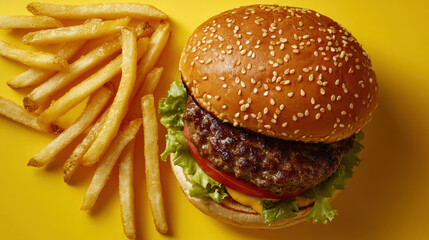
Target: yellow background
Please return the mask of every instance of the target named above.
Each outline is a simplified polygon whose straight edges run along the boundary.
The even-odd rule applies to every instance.
[[[158,65],[167,68],[161,86],[156,92],[156,97],[165,96],[168,83],[179,78],[177,66],[181,50],[186,40],[197,25],[214,14],[233,7],[255,3],[274,3],[311,8],[335,19],[353,33],[371,57],[380,87],[380,104],[373,120],[365,129],[365,149],[361,155],[364,160],[345,190],[333,203],[340,215],[329,225],[304,223],[286,229],[273,231],[245,230],[229,226],[205,216],[188,203],[173,178],[167,163],[162,163],[162,179],[168,223],[170,228],[169,234],[163,235],[156,232],[152,220],[146,195],[141,155],[137,158],[136,189],[137,225],[138,239],[340,239],[429,239],[429,150],[429,24],[429,1],[364,0],[356,1],[313,0],[303,1],[245,1],[223,0],[207,1],[173,0],[154,0],[149,2],[166,12],[171,17],[173,33]],[[121,227],[117,187],[117,170],[113,173],[109,182],[92,211],[82,213],[80,206],[86,189],[90,181],[93,169],[80,168],[69,186],[62,181],[62,165],[65,155],[61,156],[53,163],[42,169],[26,167],[27,161],[51,140],[52,136],[41,134],[4,118],[0,116],[0,239],[125,239]],[[7,88],[5,81],[26,69],[21,65],[0,57],[0,95],[20,102],[24,94]],[[0,15],[28,14],[25,9],[27,0],[1,0],[0,5]],[[0,30],[0,39],[14,42],[23,32],[17,31]],[[57,0],[48,2],[78,3],[97,2],[92,0],[86,1]],[[161,127],[161,141],[165,132]]]

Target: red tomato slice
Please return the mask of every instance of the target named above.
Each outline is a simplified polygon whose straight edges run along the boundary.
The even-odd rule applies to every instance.
[[[258,187],[250,183],[240,180],[235,177],[225,173],[215,168],[210,162],[207,158],[200,156],[194,144],[190,141],[188,129],[185,123],[184,129],[184,133],[191,155],[193,156],[197,163],[206,174],[215,180],[228,187],[244,194],[261,198],[268,198],[277,199],[292,198],[301,195],[304,191],[294,194],[285,193],[284,195],[278,196],[269,191],[259,189]]]

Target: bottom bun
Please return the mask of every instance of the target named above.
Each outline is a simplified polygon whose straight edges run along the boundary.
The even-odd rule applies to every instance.
[[[177,179],[182,190],[190,202],[201,211],[207,215],[222,221],[242,228],[265,229],[275,229],[287,227],[301,222],[305,220],[305,216],[312,210],[313,202],[315,201],[298,201],[298,205],[300,208],[295,217],[287,219],[282,219],[270,224],[265,223],[265,218],[249,207],[242,205],[235,201],[230,197],[225,198],[222,203],[218,203],[206,197],[197,198],[189,196],[189,191],[193,184],[187,181],[187,177],[183,170],[180,166],[176,166],[171,162],[172,169]],[[172,155],[169,159],[173,159]]]

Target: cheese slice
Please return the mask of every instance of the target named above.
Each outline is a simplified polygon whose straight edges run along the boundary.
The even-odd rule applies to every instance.
[[[254,210],[258,213],[261,214],[263,209],[263,206],[261,202],[263,200],[279,201],[276,199],[265,199],[247,195],[227,187],[225,187],[228,193],[231,197],[233,199],[237,202],[245,206],[251,207]]]

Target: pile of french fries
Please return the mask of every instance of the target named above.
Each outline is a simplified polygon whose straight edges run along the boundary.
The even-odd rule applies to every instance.
[[[142,123],[144,132],[144,146],[147,190],[156,229],[165,234],[168,230],[166,222],[161,191],[158,146],[158,129],[153,94],[164,69],[154,67],[171,33],[167,15],[154,7],[146,4],[117,3],[74,6],[32,2],[26,7],[33,15],[27,16],[0,16],[0,29],[30,29],[22,38],[22,42],[33,47],[24,48],[0,41],[0,55],[29,66],[28,70],[7,81],[8,86],[15,89],[26,88],[32,90],[24,97],[22,106],[0,96],[0,114],[39,131],[57,134],[53,140],[29,160],[28,166],[42,167],[57,159],[62,150],[76,139],[82,139],[71,154],[65,161],[63,171],[64,181],[69,182],[79,166],[95,166],[95,171],[91,182],[86,192],[81,209],[88,210],[94,206],[115,165],[119,165],[119,192],[123,227],[126,236],[131,239],[135,238],[133,177],[134,139]],[[62,116],[87,99],[86,107],[76,121],[64,129],[54,123]],[[53,53],[42,50],[44,45],[55,45],[58,50]],[[81,23],[76,25],[66,25],[70,18]],[[90,49],[86,53],[81,50],[86,47]]]

